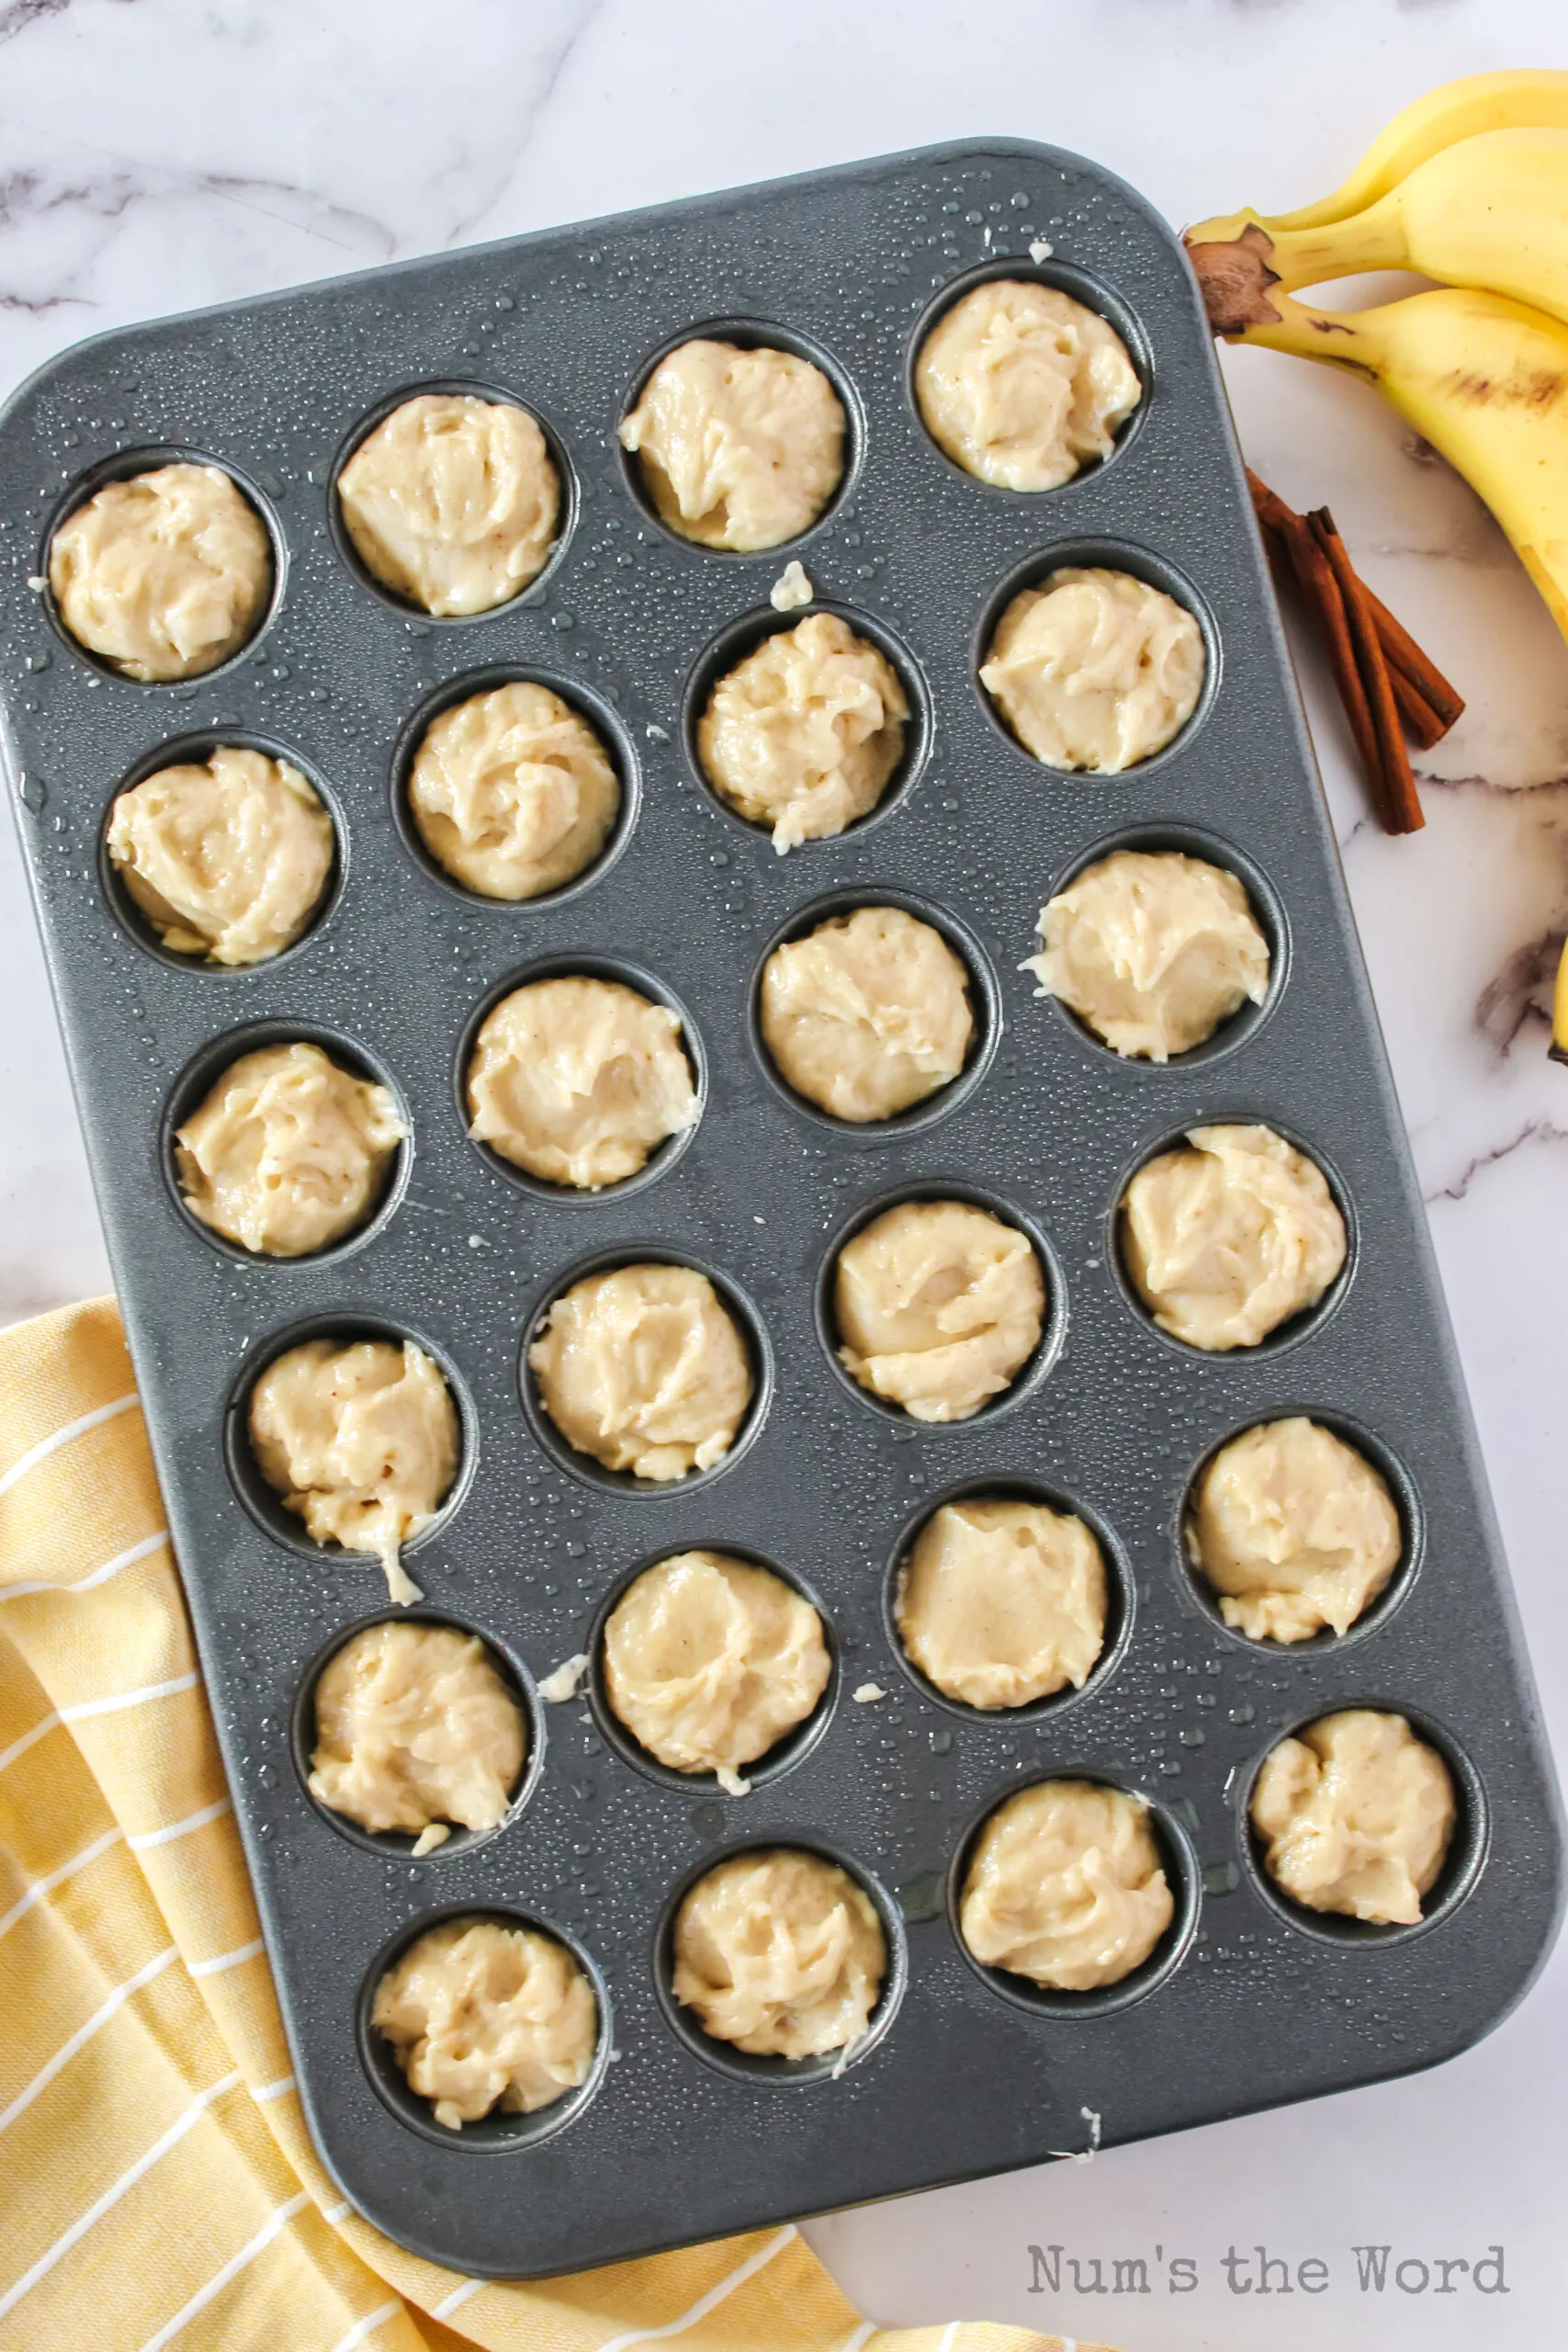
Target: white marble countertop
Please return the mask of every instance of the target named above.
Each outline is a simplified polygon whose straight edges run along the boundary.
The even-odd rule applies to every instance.
[[[1048,0],[987,15],[954,0],[804,0],[770,11],[720,0],[467,0],[326,6],[302,0],[0,0],[0,394],[68,342],[114,325],[387,260],[968,132],[1006,131],[1081,149],[1122,172],[1179,222],[1247,200],[1279,209],[1325,193],[1398,105],[1449,75],[1511,63],[1568,64],[1568,26],[1552,0]],[[1545,1060],[1544,994],[1568,914],[1568,652],[1478,501],[1361,387],[1292,361],[1243,351],[1225,362],[1247,455],[1294,504],[1330,502],[1360,568],[1461,686],[1468,714],[1424,767],[1425,833],[1393,842],[1366,822],[1339,717],[1310,650],[1301,657],[1313,722],[1548,1712],[1568,1748],[1568,1596],[1562,1561],[1562,1334],[1568,1328],[1568,1071]],[[863,2310],[888,2322],[990,2315],[1155,2352],[1540,2351],[1561,2337],[1568,2239],[1568,1957],[1561,1953],[1523,2008],[1481,2048],[1433,2074],[1328,2101],[813,2223],[809,2234]],[[108,1277],[10,825],[0,829],[0,1322],[106,1287]],[[1478,2294],[1460,2269],[1451,2293],[1359,2290],[1351,2247],[1372,2243],[1430,2264],[1505,2248],[1506,2293]],[[1055,2243],[1081,2259],[1146,2256],[1151,2296],[1032,2291],[1029,2245]],[[1329,2265],[1322,2294],[1232,2291],[1221,2257],[1257,2249]],[[1176,2255],[1198,2260],[1196,2291],[1166,2291]]]

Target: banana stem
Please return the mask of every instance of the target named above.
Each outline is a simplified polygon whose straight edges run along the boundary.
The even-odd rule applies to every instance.
[[[1293,288],[1368,270],[1404,266],[1407,258],[1396,198],[1343,223],[1291,232],[1274,232],[1255,218],[1241,216],[1202,223],[1188,232],[1185,241],[1213,333],[1252,340],[1247,329],[1275,323],[1281,308],[1281,296]]]
[[[1378,312],[1341,313],[1302,302],[1277,282],[1255,283],[1255,298],[1247,304],[1245,317],[1237,317],[1233,307],[1226,324],[1214,315],[1219,304],[1199,271],[1213,331],[1232,341],[1281,351],[1374,379],[1384,360],[1384,341]]]
[[[1365,271],[1406,266],[1407,261],[1398,194],[1349,219],[1315,228],[1272,232],[1269,265],[1286,288],[1293,288]]]

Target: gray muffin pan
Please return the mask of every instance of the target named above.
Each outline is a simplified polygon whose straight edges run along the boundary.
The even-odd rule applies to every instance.
[[[1083,2145],[1090,2109],[1109,2144],[1397,2075],[1462,2050],[1516,2002],[1547,1951],[1560,1906],[1557,1804],[1510,1591],[1396,1104],[1202,315],[1173,236],[1133,190],[1068,153],[980,140],[435,258],[105,336],[69,352],[23,388],[0,427],[5,749],[120,1295],[310,2130],[343,2193],[395,2240],[472,2275],[536,2275],[1023,2165]],[[408,1560],[431,1614],[491,1640],[529,1706],[535,1762],[506,1823],[420,1860],[326,1816],[303,1788],[309,1678],[324,1652],[387,1605],[376,1566],[316,1550],[255,1477],[242,1428],[246,1383],[289,1340],[367,1330],[413,1334],[444,1365],[462,1412],[465,1464],[452,1501]],[[773,1561],[820,1601],[836,1661],[823,1708],[739,1800],[641,1764],[605,1723],[596,1680],[566,1706],[534,1699],[635,1565],[701,1543]],[[704,1077],[702,1124],[636,1183],[588,1199],[528,1185],[465,1137],[454,1080],[474,1013],[513,977],[552,967],[646,974],[683,1008]],[[434,624],[367,585],[333,523],[333,472],[370,419],[414,389],[463,382],[519,400],[549,429],[568,491],[562,544],[537,584],[491,616]],[[1306,1146],[1329,1174],[1354,1237],[1349,1267],[1318,1310],[1250,1354],[1205,1359],[1153,1329],[1117,1272],[1113,1210],[1130,1171],[1193,1122],[1262,1119]],[[905,770],[872,820],[781,859],[693,771],[694,707],[717,648],[773,622],[769,587],[797,555],[818,593],[895,653],[918,713]],[[228,975],[161,956],[106,875],[99,837],[116,790],[185,743],[283,750],[317,780],[338,825],[339,874],[321,921],[276,963]],[[553,1444],[520,1372],[525,1334],[577,1270],[647,1254],[709,1268],[741,1317],[757,1361],[757,1404],[728,1462],[676,1489],[637,1490]],[[977,1487],[1042,1493],[1079,1509],[1107,1544],[1115,1595],[1112,1654],[1082,1694],[996,1718],[953,1709],[901,1664],[885,1611],[900,1542],[941,1497]],[[998,1203],[1037,1238],[1051,1288],[1045,1342],[1011,1394],[962,1426],[923,1429],[854,1389],[830,1358],[824,1262],[870,1204],[926,1191]],[[175,450],[230,468],[274,534],[278,591],[263,630],[220,673],[172,688],[107,675],[65,637],[39,584],[52,524],[100,481]],[[214,1243],[180,1208],[168,1169],[170,1117],[245,1043],[319,1035],[391,1084],[412,1130],[382,1213],[350,1244],[304,1262],[256,1262]],[[1020,973],[1043,899],[1092,854],[1128,842],[1191,846],[1243,876],[1275,948],[1272,995],[1206,1047],[1164,1069],[1119,1063]],[[1407,1554],[1393,1591],[1351,1637],[1280,1651],[1228,1633],[1192,1581],[1178,1541],[1184,1492],[1216,1443],[1256,1420],[1297,1411],[1325,1417],[1384,1466],[1404,1510]],[[970,1075],[907,1118],[859,1134],[814,1115],[761,1067],[753,992],[766,946],[821,908],[892,899],[932,910],[971,962],[984,1035]],[[414,715],[500,672],[545,679],[594,717],[622,763],[627,813],[602,865],[556,899],[509,909],[467,898],[413,851],[396,798]],[[673,538],[644,506],[615,435],[655,355],[713,323],[819,359],[852,420],[843,489],[801,542],[758,557],[714,554]],[[847,2069],[745,2059],[694,2031],[666,1986],[671,1907],[696,1871],[743,1845],[778,1840],[837,1855],[881,1906],[891,1968],[874,2030]],[[1054,1998],[970,1962],[953,1931],[953,1891],[974,1828],[1009,1791],[1055,1773],[1091,1774],[1147,1796],[1177,1895],[1177,1924],[1148,1966],[1107,1995]],[[1125,334],[1146,391],[1113,457],[1053,494],[1015,496],[969,480],[934,448],[910,400],[912,353],[938,306],[989,270],[1035,276],[1087,298]],[[603,2010],[599,2064],[558,2107],[448,2133],[410,2093],[365,2019],[386,1956],[445,1914],[538,1921],[582,1955]],[[1167,583],[1201,621],[1210,680],[1199,712],[1165,754],[1110,780],[1048,772],[1009,738],[976,684],[990,619],[1019,582],[1090,559]],[[1287,1730],[1355,1702],[1403,1709],[1451,1762],[1463,1810],[1448,1866],[1417,1930],[1380,1930],[1298,1913],[1271,1892],[1249,1844],[1244,1805],[1259,1759]]]

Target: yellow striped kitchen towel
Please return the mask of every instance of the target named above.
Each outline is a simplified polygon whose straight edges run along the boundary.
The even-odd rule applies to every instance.
[[[991,2324],[886,2331],[860,2320],[792,2226],[536,2284],[491,2284],[446,2273],[385,2240],[339,2199],[305,2132],[245,1866],[207,1707],[118,1313],[103,1299],[0,1332],[0,2166],[6,2219],[0,2236],[0,2352],[354,2352],[481,2345],[499,2352],[619,2352],[655,2342],[700,2352],[1064,2352],[1060,2340]]]

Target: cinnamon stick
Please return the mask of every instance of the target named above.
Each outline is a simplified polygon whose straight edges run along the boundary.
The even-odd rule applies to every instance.
[[[1429,751],[1449,730],[1453,719],[1443,717],[1416,684],[1389,657],[1388,667],[1391,685],[1404,729],[1420,750]],[[1378,633],[1385,656],[1389,655],[1387,639],[1380,622]],[[1376,616],[1374,594],[1369,588],[1365,593],[1374,604],[1374,620]]]
[[[1425,819],[1412,774],[1387,665],[1366,588],[1356,574],[1328,509],[1314,509],[1306,519],[1331,568],[1339,589],[1376,739],[1388,831],[1405,834],[1422,829]]]
[[[1327,555],[1306,520],[1286,508],[1284,520],[1274,526],[1303,594],[1319,620],[1337,686],[1380,820],[1389,825],[1393,813],[1377,731],[1357,654],[1344,596]]]
[[[1256,475],[1250,468],[1246,468],[1246,478],[1258,520],[1264,526],[1284,533],[1293,522],[1300,519],[1283,500]]]
[[[1364,581],[1362,587],[1377,624],[1379,639],[1388,661],[1391,684],[1402,721],[1420,750],[1430,750],[1447,732],[1465,706]],[[1292,524],[1297,519],[1272,492],[1251,477],[1262,497],[1255,501],[1269,552],[1281,560],[1290,578],[1296,577],[1286,542],[1289,531],[1276,519],[1280,512]],[[1415,650],[1416,660],[1402,666],[1392,652],[1395,633]],[[1440,703],[1416,678],[1430,679]]]
[[[1359,583],[1372,614],[1382,651],[1394,676],[1394,695],[1407,724],[1421,748],[1429,750],[1463,713],[1464,702],[1448,680],[1375,593],[1364,582]],[[1298,518],[1292,508],[1248,468],[1246,476],[1258,516],[1267,534],[1280,540]]]
[[[1465,704],[1455,689],[1396,618],[1363,582],[1361,586],[1372,611],[1382,648],[1390,666],[1442,722],[1436,741],[1452,726],[1464,710]]]

